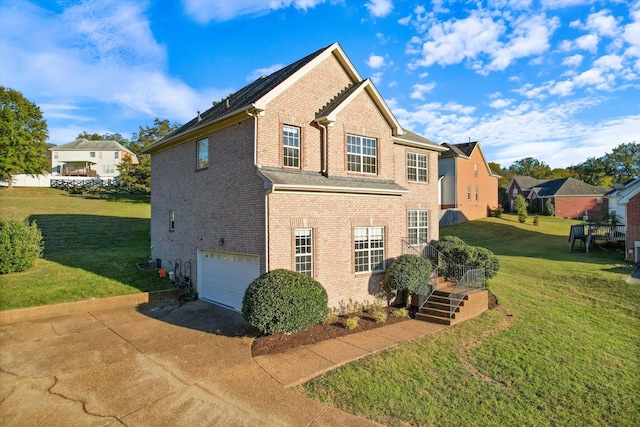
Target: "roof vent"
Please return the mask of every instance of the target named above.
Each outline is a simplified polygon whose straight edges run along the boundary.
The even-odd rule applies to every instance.
[[[199,123],[202,119],[200,115],[200,111],[197,111],[197,120]]]
[[[226,108],[229,108],[230,106],[230,100],[228,97],[226,100]]]

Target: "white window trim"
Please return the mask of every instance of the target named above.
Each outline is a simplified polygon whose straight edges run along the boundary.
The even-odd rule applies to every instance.
[[[428,163],[428,155],[426,154],[411,152],[407,152],[407,179],[409,182],[424,183],[429,183],[428,172],[429,168]],[[409,173],[411,169],[415,169],[415,179],[411,179]],[[412,166],[409,164],[410,160],[410,156],[415,156],[415,165]],[[424,158],[425,167],[420,167],[419,164],[422,157]],[[420,175],[419,173],[422,169],[424,172],[424,179],[420,179]]]
[[[282,141],[283,149],[283,166],[289,168],[300,169],[301,161],[301,130],[299,127],[288,125],[283,125]],[[297,165],[287,165],[287,158],[295,161]],[[295,156],[291,156],[287,157],[287,150],[292,150],[295,152]],[[293,145],[288,145],[287,142],[289,140],[297,141],[297,146]],[[297,131],[297,137],[291,134]],[[285,134],[288,130],[290,134]]]
[[[409,210],[407,216],[408,237],[410,245],[420,245],[428,243],[429,239],[429,228],[428,224],[429,218],[429,210]],[[420,230],[426,230],[426,238],[424,242],[420,239]],[[412,214],[416,214],[416,225],[414,226],[411,225],[411,218]],[[421,214],[424,214],[426,218],[424,218],[424,223],[421,223]],[[411,231],[412,229],[415,230],[415,240],[413,237]]]
[[[377,139],[358,135],[347,134],[347,171],[350,172],[372,175],[376,175],[378,170],[378,156]],[[374,155],[364,154],[364,141],[373,141],[373,147]],[[364,171],[364,158],[373,159],[373,172]],[[350,139],[358,142],[357,146],[359,149],[359,153],[353,153],[349,151],[349,146],[355,144],[349,144]],[[355,156],[358,160],[358,170],[354,170],[350,169],[352,162],[348,161],[350,156]]]
[[[170,210],[169,213],[169,222],[170,220],[169,227],[169,231],[175,231],[175,212],[174,210]]]
[[[313,246],[314,242],[313,233],[313,228],[299,228],[294,230],[294,250],[295,254],[294,265],[294,271],[303,273],[313,277],[314,272],[314,248]],[[307,262],[302,260],[302,258],[310,257],[310,271],[305,271],[307,270],[302,271],[298,269],[298,266]],[[309,245],[299,246],[298,243],[298,237],[301,237],[305,239],[309,239]],[[308,248],[308,252],[299,252],[298,249],[303,249]],[[302,233],[309,233],[303,236]]]
[[[381,226],[376,226],[374,227],[355,227],[354,232],[354,270],[356,274],[373,273],[383,272],[386,268],[385,261],[385,227]],[[367,237],[366,242],[366,248],[358,249],[356,245],[358,241],[356,236],[358,230],[366,230]],[[382,250],[382,269],[374,269],[372,258],[372,252]],[[382,239],[382,248],[371,248],[372,240],[372,233],[375,229],[377,235],[379,230],[381,231]],[[367,262],[367,270],[358,270],[358,254],[366,254]]]

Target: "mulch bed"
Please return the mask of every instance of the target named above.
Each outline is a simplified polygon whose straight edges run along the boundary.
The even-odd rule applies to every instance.
[[[346,316],[339,316],[334,323],[326,324],[318,324],[308,329],[291,334],[278,333],[271,335],[263,335],[259,336],[253,341],[252,348],[252,354],[254,357],[262,355],[281,353],[300,346],[312,344],[326,340],[346,336],[352,334],[370,330],[408,320],[415,314],[415,310],[410,310],[409,317],[394,317],[390,314],[397,309],[390,306],[387,310],[389,314],[385,323],[376,323],[370,314],[366,312],[360,315],[360,319],[357,328],[350,330],[345,327]]]
[[[330,339],[342,337],[355,333],[361,332],[404,321],[415,317],[416,307],[412,307],[409,311],[409,317],[393,317],[391,313],[398,309],[394,307],[387,307],[388,314],[389,314],[385,323],[376,323],[370,314],[365,312],[360,317],[358,327],[352,330],[348,330],[345,326],[346,316],[340,316],[334,323],[328,324],[318,324],[308,329],[291,334],[280,333],[271,335],[261,335],[254,339],[252,346],[252,353],[253,357],[264,355],[281,353],[300,346],[308,345]],[[493,309],[498,306],[497,298],[490,291],[489,296],[489,309]]]

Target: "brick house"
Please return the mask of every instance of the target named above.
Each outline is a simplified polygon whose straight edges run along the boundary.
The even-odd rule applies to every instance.
[[[555,217],[581,219],[596,219],[609,208],[605,195],[610,191],[612,187],[593,186],[573,178],[564,178],[549,180],[539,180],[529,177],[515,176],[507,188],[511,210],[513,210],[513,203],[517,195],[523,195],[528,202],[530,211],[536,213],[542,213],[548,200],[553,204],[555,211]]]
[[[615,189],[608,194],[609,208],[609,212],[617,217],[621,224],[626,225],[626,235],[625,248],[626,260],[638,263],[640,262],[640,178],[637,178]]]
[[[444,149],[425,138],[403,129],[370,80],[362,78],[336,42],[311,54],[268,76],[263,76],[225,99],[147,149],[152,163],[151,231],[152,257],[170,271],[174,265],[192,265],[191,279],[201,298],[236,309],[240,308],[245,289],[251,281],[264,272],[284,268],[309,274],[326,287],[330,306],[338,306],[341,301],[371,301],[378,292],[383,272],[391,259],[401,254],[403,238],[438,240],[438,153]]]
[[[438,169],[440,180],[441,215],[440,226],[448,225],[489,216],[488,210],[498,208],[498,183],[499,175],[494,174],[490,168],[479,143],[474,141],[460,144],[453,144],[443,143],[442,146],[448,150],[439,154]]]

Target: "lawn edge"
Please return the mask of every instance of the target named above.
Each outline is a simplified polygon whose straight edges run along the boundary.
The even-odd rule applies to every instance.
[[[133,306],[152,302],[172,300],[176,299],[180,294],[179,290],[170,289],[165,290],[137,293],[133,294],[78,301],[15,309],[0,311],[0,324],[6,324],[37,319],[70,315],[91,311]]]

